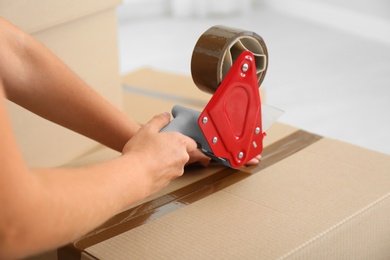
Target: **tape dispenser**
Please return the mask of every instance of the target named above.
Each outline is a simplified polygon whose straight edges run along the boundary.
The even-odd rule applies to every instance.
[[[222,26],[213,26],[202,34],[194,48],[191,60],[191,70],[192,78],[196,86],[201,90],[213,95],[202,112],[178,105],[173,107],[172,112],[174,119],[160,131],[177,131],[194,139],[203,153],[224,165],[233,168],[238,168],[262,152],[263,148],[263,139],[265,135],[262,124],[262,108],[259,88],[266,74],[268,63],[268,51],[265,43],[259,35],[253,32]]]

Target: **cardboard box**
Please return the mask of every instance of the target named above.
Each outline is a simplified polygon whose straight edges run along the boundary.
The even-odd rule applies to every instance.
[[[122,107],[122,102],[117,45],[117,30],[115,8],[120,2],[119,0],[91,1],[58,1],[41,0],[37,1],[16,0],[14,1],[0,1],[0,15],[29,33],[42,42],[58,56],[86,82],[118,107]],[[87,152],[98,144],[86,138],[34,115],[9,101],[7,105],[10,112],[15,135],[19,146],[28,164],[33,167],[58,166]]]
[[[89,234],[57,252],[60,259],[390,259],[390,174],[390,156],[303,131],[288,125],[276,123],[267,132],[262,162],[257,167],[246,167],[236,170],[213,164],[209,167],[189,167],[184,174],[158,193],[136,204],[117,215]],[[168,109],[168,103],[160,92],[168,92],[170,96],[177,96],[177,91],[170,92],[170,88],[183,77],[151,70],[138,71],[124,79],[124,84],[150,90],[148,85],[143,85],[143,73],[147,72],[148,78],[153,80],[156,93],[146,92],[136,92],[145,99],[137,104],[139,113],[146,111],[146,107],[156,105],[157,109]],[[108,159],[117,155],[103,148],[72,163],[78,165]],[[131,93],[124,93],[125,101],[130,98]],[[189,79],[186,83],[196,90]],[[148,121],[149,113],[143,119]]]

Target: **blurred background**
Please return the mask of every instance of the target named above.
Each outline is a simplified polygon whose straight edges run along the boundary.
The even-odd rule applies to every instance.
[[[314,133],[351,143],[385,153],[390,154],[390,72],[390,1],[386,0],[222,0],[125,0],[117,10],[119,26],[120,69],[123,74],[145,66],[176,73],[190,75],[190,61],[193,48],[199,36],[209,27],[219,24],[253,31],[262,36],[267,44],[269,52],[269,68],[262,87],[265,91],[265,99],[267,104],[286,111],[280,121]]]

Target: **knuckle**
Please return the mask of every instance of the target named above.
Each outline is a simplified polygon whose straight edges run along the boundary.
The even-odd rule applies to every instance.
[[[171,140],[177,143],[182,144],[186,141],[184,141],[184,136],[178,132],[172,131],[173,132],[169,132]]]

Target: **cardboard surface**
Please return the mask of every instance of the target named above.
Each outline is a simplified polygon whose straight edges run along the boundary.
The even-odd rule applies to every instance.
[[[44,30],[37,31],[33,35],[58,56],[87,83],[115,105],[122,108],[122,97],[121,92],[117,48],[116,16],[113,1],[108,1],[105,5],[110,6],[110,9],[105,8],[96,13],[97,6],[92,5],[88,8],[82,4],[83,9],[80,14],[89,9],[88,16],[75,18],[67,14],[67,11],[78,12],[77,5],[68,6],[66,10],[57,9],[52,12],[48,12],[31,20],[31,24],[48,19],[56,18],[60,19],[62,23],[52,27],[45,26]],[[85,153],[96,146],[95,142],[43,119],[10,102],[7,103],[18,144],[28,165],[32,167],[49,167],[61,165]],[[0,6],[0,13],[5,16],[11,18],[10,22],[17,22],[19,18],[27,19],[29,12],[41,12],[47,8],[51,10],[55,5],[60,9],[62,1],[38,1],[48,3],[47,7],[40,6],[34,0],[34,7],[28,8],[32,1],[16,1],[4,7]],[[7,13],[11,8],[16,13]],[[6,5],[3,0],[0,5]],[[13,8],[18,7],[17,12]],[[14,15],[18,16],[13,19]]]
[[[0,1],[0,15],[6,19],[11,21],[29,33],[34,33],[60,24],[96,13],[105,10],[110,9],[122,2],[119,0],[93,0],[81,1],[73,0],[63,1],[41,0],[30,1],[28,0],[14,0],[10,1]]]
[[[86,256],[96,259],[272,259],[386,259],[390,257],[390,226],[388,222],[390,215],[390,156],[312,134],[284,124],[276,123],[268,130],[264,143],[263,158],[260,165],[233,170],[216,165],[206,168],[188,168],[184,176],[174,181],[163,190],[125,210],[94,231],[59,252],[60,260],[72,255],[76,260]],[[114,155],[101,148],[75,162],[75,165],[102,160]],[[170,105],[171,101],[164,104],[164,98],[142,94],[145,100],[162,107]],[[153,78],[157,86],[164,86],[168,81],[159,80],[159,72],[148,70],[149,78]],[[177,75],[169,74],[169,80],[175,80]]]
[[[150,120],[153,116],[162,112],[171,112],[172,107],[177,104],[186,106],[198,110],[202,110],[207,103],[211,96],[201,91],[195,86],[190,77],[182,75],[176,75],[170,78],[169,74],[149,68],[142,68],[134,72],[128,74],[123,77],[123,91],[124,109],[129,116],[141,124],[144,124]]]
[[[99,259],[125,259],[132,258],[155,259],[204,259],[216,257],[226,259],[241,257],[247,259],[260,257],[265,259],[311,257],[323,256],[331,259],[347,256],[356,259],[363,256],[389,257],[389,228],[384,216],[375,215],[379,212],[389,217],[389,205],[390,177],[386,169],[390,169],[390,162],[388,156],[378,154],[343,143],[324,138],[270,167],[189,205],[86,249],[88,253]],[[366,243],[367,238],[364,230],[369,230],[370,236],[376,243]],[[379,222],[363,221],[379,219],[383,219]],[[370,158],[371,163],[367,164],[364,158]],[[373,169],[370,164],[376,165]]]
[[[146,92],[147,90],[154,93],[159,94],[166,94],[166,96],[162,96],[162,98],[167,99],[170,97],[175,97],[184,100],[188,103],[193,103],[197,102],[201,104],[206,104],[211,97],[211,95],[200,90],[196,86],[193,82],[191,77],[187,75],[173,74],[168,73],[150,68],[145,67],[123,76],[122,82],[124,86],[128,86],[138,88],[140,88]]]

